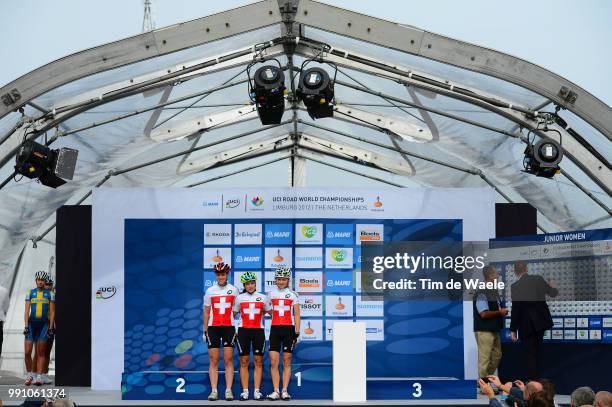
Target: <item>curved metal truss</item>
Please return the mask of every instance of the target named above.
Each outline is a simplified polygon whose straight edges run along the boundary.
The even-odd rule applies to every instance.
[[[403,25],[397,24],[309,0],[268,0],[150,32],[73,54],[31,72],[0,89],[0,119],[21,107],[33,110],[0,136],[0,169],[7,169],[23,139],[37,139],[48,132],[54,132],[47,145],[143,115],[150,117],[142,135],[154,159],[135,163],[131,158],[101,174],[99,170],[79,189],[69,189],[57,202],[83,203],[95,188],[106,184],[110,180],[145,168],[173,162],[172,174],[178,181],[225,166],[247,163],[238,169],[182,185],[192,187],[280,162],[289,162],[291,185],[304,185],[302,168],[307,161],[372,179],[388,185],[405,186],[400,177],[410,177],[417,185],[436,185],[432,178],[420,178],[421,163],[434,165],[496,189],[502,201],[530,200],[524,189],[513,195],[511,187],[499,181],[485,159],[477,165],[449,152],[453,145],[436,150],[437,144],[445,139],[445,129],[435,124],[437,119],[485,131],[501,140],[514,139],[518,145],[530,135],[562,141],[564,151],[581,176],[564,169],[561,174],[602,212],[602,217],[579,226],[585,227],[611,217],[612,167],[605,152],[592,145],[566,121],[553,119],[545,106],[566,109],[596,129],[595,133],[609,144],[612,139],[612,113],[610,107],[576,85],[536,65],[502,53]],[[281,67],[291,80],[285,109],[290,118],[275,126],[258,126],[256,108],[246,99],[218,106],[214,111],[186,117],[182,114],[206,98],[246,84],[245,66],[263,58],[282,58],[286,63]],[[55,89],[87,77],[278,24],[278,35],[248,46],[159,67],[155,71],[92,88],[54,100],[50,106],[39,106],[34,100]],[[365,137],[324,122],[313,122],[304,113],[305,107],[294,97],[299,58],[324,61],[339,67],[335,88],[382,104],[359,104],[343,99],[337,90],[333,121],[376,136]],[[405,63],[383,59],[364,50],[310,38],[307,31],[311,28],[503,80],[541,96],[542,103],[534,106],[472,83],[442,76]],[[159,101],[74,127],[65,125],[72,119],[135,96],[159,93]],[[42,222],[34,223],[10,241],[0,242],[0,252],[8,255],[4,265],[14,267],[23,252],[23,240],[40,241],[55,225],[39,230]],[[418,96],[444,98],[492,115],[497,120],[481,120],[478,115],[463,114],[423,103]],[[175,90],[206,77],[234,70],[238,73],[221,83],[174,97]],[[237,131],[230,136],[205,142],[202,136],[218,134],[220,129],[237,128],[251,124],[248,131]],[[550,217],[556,210],[570,212],[566,207],[551,204],[553,208],[538,208],[541,219],[561,229]],[[179,141],[192,143],[190,148],[168,152],[168,147]],[[14,174],[7,174],[0,188],[11,185]],[[160,120],[160,114],[171,107],[177,112]],[[376,81],[386,90],[379,90],[369,79]],[[549,226],[539,224],[540,230],[546,231]],[[48,218],[56,208],[48,207]],[[382,113],[380,106],[390,109]]]

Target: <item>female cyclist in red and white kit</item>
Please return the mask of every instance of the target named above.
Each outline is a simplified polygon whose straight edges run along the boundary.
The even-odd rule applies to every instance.
[[[234,317],[240,312],[240,317],[237,338],[237,344],[239,352],[240,364],[240,379],[243,390],[240,396],[241,401],[248,400],[249,396],[248,384],[249,378],[249,358],[252,344],[254,357],[254,400],[263,400],[263,395],[260,391],[263,373],[263,360],[265,344],[265,337],[263,320],[264,314],[271,309],[266,296],[256,291],[256,275],[252,272],[245,272],[240,279],[244,286],[244,290],[236,299],[234,307]]]
[[[276,287],[271,290],[268,295],[272,310],[272,321],[269,341],[270,341],[269,353],[271,369],[271,374],[274,391],[268,397],[269,400],[290,400],[291,398],[287,390],[291,376],[291,360],[292,352],[299,338],[300,330],[300,308],[298,300],[298,295],[293,291],[289,289],[289,280],[291,276],[291,269],[284,267],[278,267],[275,273]],[[283,352],[283,384],[282,391],[279,392],[280,377],[279,370],[279,360],[281,348]]]
[[[233,325],[233,316],[232,311],[238,291],[234,285],[228,283],[228,275],[231,269],[229,265],[222,262],[214,265],[217,283],[206,290],[204,297],[204,311],[203,336],[208,345],[209,361],[209,377],[211,385],[211,392],[207,400],[213,401],[218,399],[217,385],[218,381],[218,369],[220,354],[219,348],[223,347],[226,384],[225,399],[229,401],[233,400],[232,387],[234,373],[233,358],[233,348],[235,336],[235,329]]]

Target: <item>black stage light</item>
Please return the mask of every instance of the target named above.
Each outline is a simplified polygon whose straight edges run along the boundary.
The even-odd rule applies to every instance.
[[[67,148],[52,150],[41,144],[28,140],[22,144],[17,154],[15,169],[16,173],[21,174],[32,179],[39,179],[42,184],[54,188],[56,188],[66,183],[65,179],[72,180],[74,173],[78,154],[78,150]]]
[[[298,87],[296,91],[297,96],[301,98],[311,118],[315,119],[319,118],[332,117],[333,113],[334,84],[325,70],[319,67],[314,67],[306,70],[302,70],[300,75]]]
[[[563,156],[563,150],[561,146],[557,141],[550,139],[541,139],[534,145],[531,143],[528,144],[524,152],[525,156],[523,163],[526,172],[542,177],[551,178],[560,171],[559,164]]]
[[[283,70],[279,67],[272,65],[266,65],[257,69],[253,78],[253,85],[249,77],[250,91],[250,98],[256,105],[261,122],[265,125],[274,124],[278,124],[281,122],[285,106],[284,97],[287,92],[284,81],[285,81]]]

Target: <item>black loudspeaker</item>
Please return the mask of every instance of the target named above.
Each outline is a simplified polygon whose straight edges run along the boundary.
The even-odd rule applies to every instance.
[[[91,304],[93,294],[91,272],[91,206],[80,206],[63,206],[57,210],[56,219],[56,284],[57,288],[56,299],[56,327],[55,354],[56,365],[55,386],[68,386],[91,387]]]
[[[496,237],[499,238],[524,235],[533,235],[537,234],[537,211],[530,203],[496,203],[495,209],[496,225]]]

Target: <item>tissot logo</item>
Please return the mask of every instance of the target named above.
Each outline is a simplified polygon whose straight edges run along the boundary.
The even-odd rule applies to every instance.
[[[101,287],[97,290],[96,295],[96,299],[108,299],[112,297],[116,294],[117,290],[117,288],[113,285],[111,286],[107,286]]]

